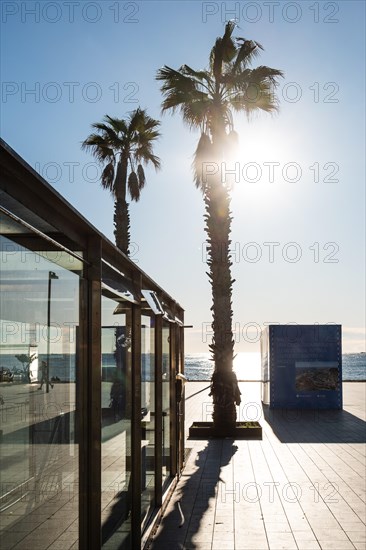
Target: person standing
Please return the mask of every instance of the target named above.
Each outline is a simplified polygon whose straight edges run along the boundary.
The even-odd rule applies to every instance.
[[[43,384],[46,383],[46,385],[49,377],[48,368],[48,367],[47,363],[44,361],[42,361],[41,364],[41,384],[38,390],[42,390]],[[53,385],[54,384],[50,383],[51,388],[53,389]]]

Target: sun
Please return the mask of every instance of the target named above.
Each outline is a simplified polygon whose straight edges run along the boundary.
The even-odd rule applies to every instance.
[[[242,123],[238,129],[239,143],[237,150],[228,155],[225,165],[222,169],[222,178],[225,183],[229,182],[232,194],[232,202],[250,201],[254,208],[260,207],[265,208],[270,204],[272,205],[286,199],[283,195],[284,184],[294,184],[299,181],[302,171],[289,138],[280,128],[267,121],[262,121],[258,119],[252,123]]]

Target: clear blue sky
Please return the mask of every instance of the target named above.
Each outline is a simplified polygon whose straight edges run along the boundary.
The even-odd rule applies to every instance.
[[[80,144],[90,132],[90,125],[107,114],[122,117],[139,105],[159,119],[161,98],[155,71],[164,64],[177,68],[185,63],[195,68],[205,68],[214,39],[223,32],[225,19],[237,18],[237,35],[259,41],[266,49],[255,64],[264,64],[284,70],[286,76],[279,89],[280,113],[274,117],[263,114],[248,122],[244,116],[236,116],[235,124],[241,138],[236,168],[238,172],[232,201],[233,223],[234,328],[236,333],[236,351],[258,351],[258,330],[266,323],[342,323],[344,351],[364,351],[365,213],[365,76],[365,5],[364,1],[318,2],[121,2],[110,0],[99,2],[18,2],[2,1],[1,72],[2,81],[1,136],[101,231],[113,241],[113,200],[99,185],[93,158],[80,150]],[[186,323],[195,327],[186,331],[186,353],[207,351],[211,304],[210,287],[206,275],[202,197],[192,184],[191,163],[198,135],[184,127],[179,115],[162,117],[162,136],[155,151],[162,160],[162,171],[147,170],[148,184],[139,203],[131,205],[132,240],[135,244],[134,260],[183,305],[186,311]]]

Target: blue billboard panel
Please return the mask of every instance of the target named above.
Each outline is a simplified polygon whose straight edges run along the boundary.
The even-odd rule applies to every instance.
[[[342,366],[341,325],[269,325],[263,333],[261,343],[262,367],[262,401],[272,408],[301,408],[342,409]]]

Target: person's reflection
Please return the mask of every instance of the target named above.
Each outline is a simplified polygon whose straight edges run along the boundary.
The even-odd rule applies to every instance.
[[[42,390],[43,385],[45,382],[47,386],[48,381],[52,389],[53,387],[53,383],[49,382],[49,376],[48,367],[46,361],[42,361],[41,364],[41,384],[38,390]]]
[[[110,392],[110,407],[112,408],[115,422],[117,422],[123,418],[125,411],[124,388],[124,384],[122,376],[117,374],[112,384]]]

